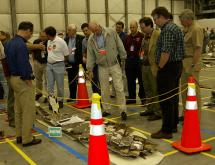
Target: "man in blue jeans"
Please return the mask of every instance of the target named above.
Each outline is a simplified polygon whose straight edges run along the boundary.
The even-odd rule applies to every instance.
[[[56,80],[57,86],[57,94],[59,106],[59,108],[63,108],[64,87],[64,80],[65,62],[64,63],[65,57],[68,57],[69,53],[69,51],[66,42],[61,38],[57,36],[56,35],[56,30],[54,27],[50,26],[44,29],[48,39],[47,48],[48,53],[47,64],[47,86],[48,94],[50,95],[54,95],[54,85]]]

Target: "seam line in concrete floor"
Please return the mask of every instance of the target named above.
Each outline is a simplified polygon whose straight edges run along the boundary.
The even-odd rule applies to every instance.
[[[31,158],[26,155],[28,154],[26,154],[18,147],[12,142],[8,139],[7,138],[5,139],[8,144],[17,152],[20,154],[18,155],[20,155],[31,165],[38,165],[31,159],[29,159]]]

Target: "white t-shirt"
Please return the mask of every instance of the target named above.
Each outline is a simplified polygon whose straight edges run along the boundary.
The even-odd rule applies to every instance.
[[[56,36],[54,40],[53,41],[49,40],[47,45],[48,57],[48,63],[53,63],[57,62],[64,61],[64,56],[68,56],[69,54],[68,46],[67,45],[65,41],[61,38],[57,36]]]

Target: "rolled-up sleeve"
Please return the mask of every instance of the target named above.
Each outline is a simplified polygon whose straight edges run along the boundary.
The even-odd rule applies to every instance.
[[[161,48],[161,51],[167,53],[171,54],[172,50],[173,50],[173,46],[175,41],[175,37],[173,33],[170,31],[165,31],[165,33],[163,33],[162,39],[161,41],[163,44]]]

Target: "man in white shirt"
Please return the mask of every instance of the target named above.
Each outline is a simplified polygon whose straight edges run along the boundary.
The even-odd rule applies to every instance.
[[[54,85],[56,80],[57,86],[57,94],[59,106],[59,108],[62,108],[63,107],[64,87],[64,77],[65,65],[64,60],[68,58],[69,52],[66,42],[61,38],[57,36],[56,35],[56,30],[54,27],[50,26],[44,29],[48,39],[47,49],[48,53],[47,66],[47,88],[49,95],[53,95],[54,93]]]

